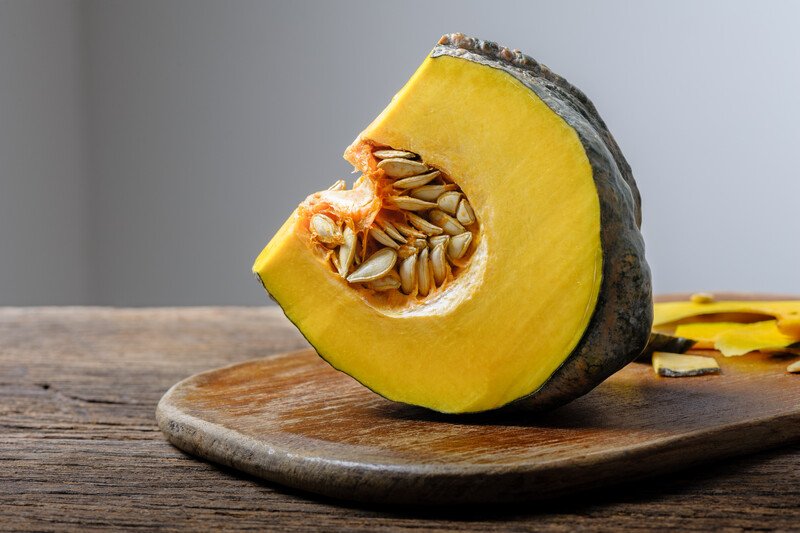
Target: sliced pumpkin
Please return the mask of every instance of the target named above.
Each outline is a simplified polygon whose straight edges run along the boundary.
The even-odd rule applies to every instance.
[[[308,198],[293,213],[255,261],[253,269],[264,286],[325,360],[388,399],[454,413],[491,410],[522,398],[539,408],[556,406],[585,393],[643,351],[651,325],[650,277],[639,231],[639,195],[628,165],[590,102],[581,92],[529,57],[488,42],[454,34],[444,38],[387,107],[345,152],[345,157],[362,175],[348,191],[341,182]]]
[[[685,377],[719,373],[720,369],[719,365],[715,359],[711,357],[670,353],[666,352],[654,352],[652,358],[652,365],[656,374],[665,377]]]

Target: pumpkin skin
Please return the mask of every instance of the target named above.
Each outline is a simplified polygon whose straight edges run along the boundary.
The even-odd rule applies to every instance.
[[[682,354],[696,346],[695,340],[688,338],[675,335],[675,336],[662,333],[652,332],[647,346],[642,354],[642,358],[650,357],[653,352],[662,352]]]
[[[514,306],[525,305],[526,297],[535,298],[537,294],[512,295],[509,302],[475,288],[441,320],[462,338],[442,341],[441,352],[451,371],[439,364],[435,339],[427,361],[413,358],[414,344],[401,344],[416,331],[406,320],[353,309],[360,305],[339,279],[319,281],[308,274],[314,267],[301,237],[303,226],[300,214],[294,213],[255,262],[254,270],[264,286],[325,360],[389,399],[451,413],[484,411],[512,404],[525,409],[550,409],[582,395],[641,354],[648,341],[652,319],[651,283],[639,226],[641,220],[640,197],[629,166],[589,99],[563,79],[530,58],[488,42],[456,34],[445,36],[389,107],[360,135],[345,157],[364,171],[358,148],[368,144],[409,150],[462,178],[464,191],[484,205],[473,205],[486,227],[486,242],[500,242],[504,228],[492,227],[492,210],[503,209],[503,202],[493,198],[468,154],[451,154],[440,140],[447,132],[426,132],[426,105],[453,106],[438,100],[450,72],[467,80],[478,80],[486,95],[509,94],[506,85],[512,82],[518,104],[522,93],[554,117],[543,117],[560,127],[559,138],[574,138],[578,142],[564,150],[579,150],[589,182],[570,182],[593,191],[586,217],[574,216],[577,231],[589,232],[580,241],[590,248],[595,240],[599,258],[578,256],[585,268],[600,268],[602,274],[583,272],[579,285],[591,284],[563,292],[565,301],[579,294],[586,310],[585,317],[561,316],[568,331],[559,347],[568,346],[568,351],[542,357],[544,369],[536,379],[526,380],[498,367],[529,356],[525,353],[491,354],[491,344],[481,337],[481,320],[467,317],[476,307],[471,299],[484,299],[482,310],[488,324],[506,324],[505,332],[518,337],[513,346],[524,345],[528,334],[535,339],[538,331],[507,329],[508,321],[514,319]],[[480,129],[480,121],[470,125],[469,116],[482,117],[480,107],[466,98],[457,115],[460,124]],[[349,340],[330,334],[335,317],[357,317],[358,326],[345,325],[343,335],[353,337]],[[405,370],[379,355],[385,351],[417,368],[414,375],[396,377]],[[490,261],[485,274],[472,285],[493,284],[500,276]],[[510,262],[502,265],[504,276],[525,276],[525,272]],[[372,331],[376,334],[374,359],[362,350]],[[466,127],[453,134],[454,140],[470,140],[471,130]],[[459,342],[464,351],[463,364],[451,353]],[[397,339],[379,336],[387,328],[397,328]],[[561,144],[553,143],[554,161],[559,161]],[[418,318],[420,335],[428,323]],[[562,224],[559,230],[568,235],[570,229]],[[565,247],[562,252],[568,259],[572,251]],[[490,126],[503,132],[503,123]],[[332,307],[327,313],[314,306]],[[502,350],[503,340],[497,340],[497,350]],[[596,221],[590,220],[596,210]]]

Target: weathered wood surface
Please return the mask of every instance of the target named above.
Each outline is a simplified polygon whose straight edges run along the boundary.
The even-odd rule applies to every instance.
[[[649,480],[543,503],[427,510],[343,504],[274,485],[194,459],[169,445],[155,424],[154,411],[159,398],[174,383],[200,371],[308,346],[276,308],[109,309],[97,308],[0,309],[0,531],[42,531],[130,529],[237,530],[417,530],[421,528],[466,531],[533,530],[538,531],[617,530],[621,528],[698,530],[754,528],[798,531],[800,519],[800,446],[796,445],[753,456],[720,462]]]

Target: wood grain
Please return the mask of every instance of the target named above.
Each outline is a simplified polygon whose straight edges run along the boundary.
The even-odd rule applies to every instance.
[[[587,395],[547,415],[516,412],[463,416],[442,415],[385,400],[323,362],[312,349],[204,372],[176,385],[159,402],[159,425],[171,441],[183,450],[272,481],[337,498],[383,503],[432,504],[497,503],[544,498],[659,473],[800,440],[800,381],[786,372],[786,358],[762,354],[721,360],[722,375],[677,379],[655,377],[649,364],[630,364]]]
[[[528,504],[422,509],[366,505],[353,506],[274,485],[188,456],[170,445],[157,428],[153,415],[157,401],[173,383],[202,370],[308,346],[276,308],[109,309],[105,308],[40,308],[32,309],[0,309],[0,531],[135,530],[271,530],[275,531],[342,530],[526,531],[709,530],[797,530],[800,517],[800,445],[753,456],[711,464],[652,479],[537,504]]]

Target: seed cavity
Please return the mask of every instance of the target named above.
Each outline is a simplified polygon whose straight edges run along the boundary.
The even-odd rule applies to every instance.
[[[312,237],[319,245],[325,259],[339,275],[352,285],[370,289],[372,295],[389,294],[387,302],[405,301],[409,298],[424,298],[447,287],[467,265],[478,230],[476,214],[464,193],[452,179],[439,169],[429,167],[413,152],[391,149],[372,151],[383,177],[388,181],[388,189],[381,180],[383,206],[369,227],[361,230],[355,220],[343,219],[340,212],[317,212],[310,218],[309,229]],[[330,187],[331,192],[345,190],[345,180],[339,180]],[[403,297],[392,300],[392,294]]]

